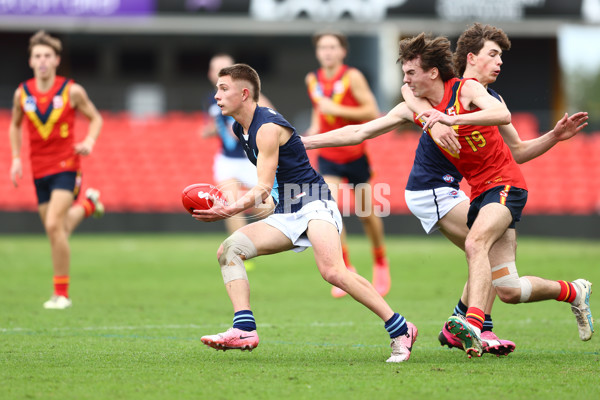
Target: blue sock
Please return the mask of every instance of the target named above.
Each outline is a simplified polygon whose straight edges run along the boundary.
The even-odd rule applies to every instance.
[[[452,315],[454,316],[461,315],[464,317],[466,317],[466,315],[468,307],[459,299],[458,303],[456,306]]]
[[[389,332],[390,338],[394,338],[407,333],[408,329],[405,318],[398,313],[394,313],[394,314],[389,320],[385,322],[385,329]]]
[[[233,328],[239,329],[245,331],[251,331],[256,330],[256,324],[255,319],[251,310],[242,310],[234,313],[233,324]]]
[[[485,318],[482,329],[482,332],[486,331],[490,331],[490,333],[493,329],[493,322],[490,314],[485,314]]]

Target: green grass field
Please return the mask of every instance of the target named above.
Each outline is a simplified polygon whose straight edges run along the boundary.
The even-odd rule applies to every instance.
[[[232,312],[214,255],[223,235],[78,235],[72,237],[72,308],[64,311],[44,310],[41,305],[51,294],[51,268],[48,243],[43,235],[0,236],[0,291],[2,298],[0,328],[0,399],[427,399],[475,397],[490,399],[517,399],[600,398],[600,331],[590,342],[579,341],[575,320],[567,304],[552,301],[518,306],[497,303],[494,312],[495,333],[517,343],[516,351],[503,359],[489,355],[469,360],[462,351],[439,347],[437,333],[455,305],[467,274],[464,255],[441,237],[388,237],[387,244],[393,277],[392,292],[386,297],[392,307],[418,326],[419,335],[409,362],[386,365],[390,344],[381,321],[350,298],[333,299],[315,267],[311,250],[298,254],[290,252],[256,259],[256,268],[249,273],[253,306],[262,343],[254,352],[217,352],[200,344],[199,336],[220,332],[231,326]],[[517,259],[520,273],[567,280],[585,277],[600,287],[600,242],[520,238]],[[369,244],[361,237],[350,237],[351,258],[361,274],[371,279]],[[592,311],[600,314],[600,291],[591,298]]]

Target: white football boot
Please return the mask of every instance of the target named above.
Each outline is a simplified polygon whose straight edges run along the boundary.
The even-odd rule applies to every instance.
[[[577,293],[576,299],[571,304],[571,309],[576,318],[579,332],[580,339],[584,341],[590,340],[594,331],[593,326],[593,320],[589,304],[589,298],[592,292],[592,283],[583,279],[577,279],[571,283],[576,287]]]
[[[72,303],[70,299],[64,296],[52,295],[50,299],[43,304],[44,309],[65,309],[72,306]]]
[[[99,200],[100,196],[100,191],[96,189],[90,188],[89,187],[86,191],[86,198],[90,200],[94,205],[95,209],[92,215],[95,218],[100,218],[104,215],[105,211],[104,206]]]

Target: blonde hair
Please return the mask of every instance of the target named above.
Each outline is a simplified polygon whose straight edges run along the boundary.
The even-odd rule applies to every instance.
[[[34,46],[39,45],[45,45],[51,47],[55,51],[56,55],[61,55],[62,49],[62,44],[60,40],[50,35],[43,30],[40,30],[31,37],[29,41],[29,54],[31,55],[32,50]]]

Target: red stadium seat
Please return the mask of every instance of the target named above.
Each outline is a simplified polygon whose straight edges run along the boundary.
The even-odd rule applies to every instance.
[[[200,113],[170,112],[161,117],[156,116],[141,120],[134,119],[126,113],[102,113],[104,120],[103,131],[92,156],[83,159],[84,187],[99,187],[107,211],[182,212],[179,195],[182,189],[192,183],[212,183],[212,167],[214,155],[219,149],[218,138],[204,139],[200,133],[207,117]],[[593,134],[581,134],[566,142],[560,143],[541,157],[521,165],[530,192],[525,214],[588,214],[600,211],[600,131]],[[404,191],[420,135],[418,131],[411,130],[400,133],[391,132],[368,142],[367,147],[373,171],[373,184],[384,185],[389,194],[385,196],[393,213],[408,213],[404,198]],[[11,161],[9,156],[0,156],[0,170],[5,172],[4,178],[0,180],[0,210],[37,210],[28,157],[28,143],[25,136],[23,151],[24,178],[16,189],[7,177]],[[525,113],[513,113],[513,123],[523,139],[539,136],[538,122],[533,115]],[[79,117],[76,126],[76,134],[80,139],[86,134],[87,122]],[[0,125],[8,126],[11,112],[0,109]],[[0,154],[10,155],[10,145],[8,140],[0,140]],[[317,151],[309,151],[309,157],[315,167]],[[468,185],[463,182],[462,187],[469,194]]]

